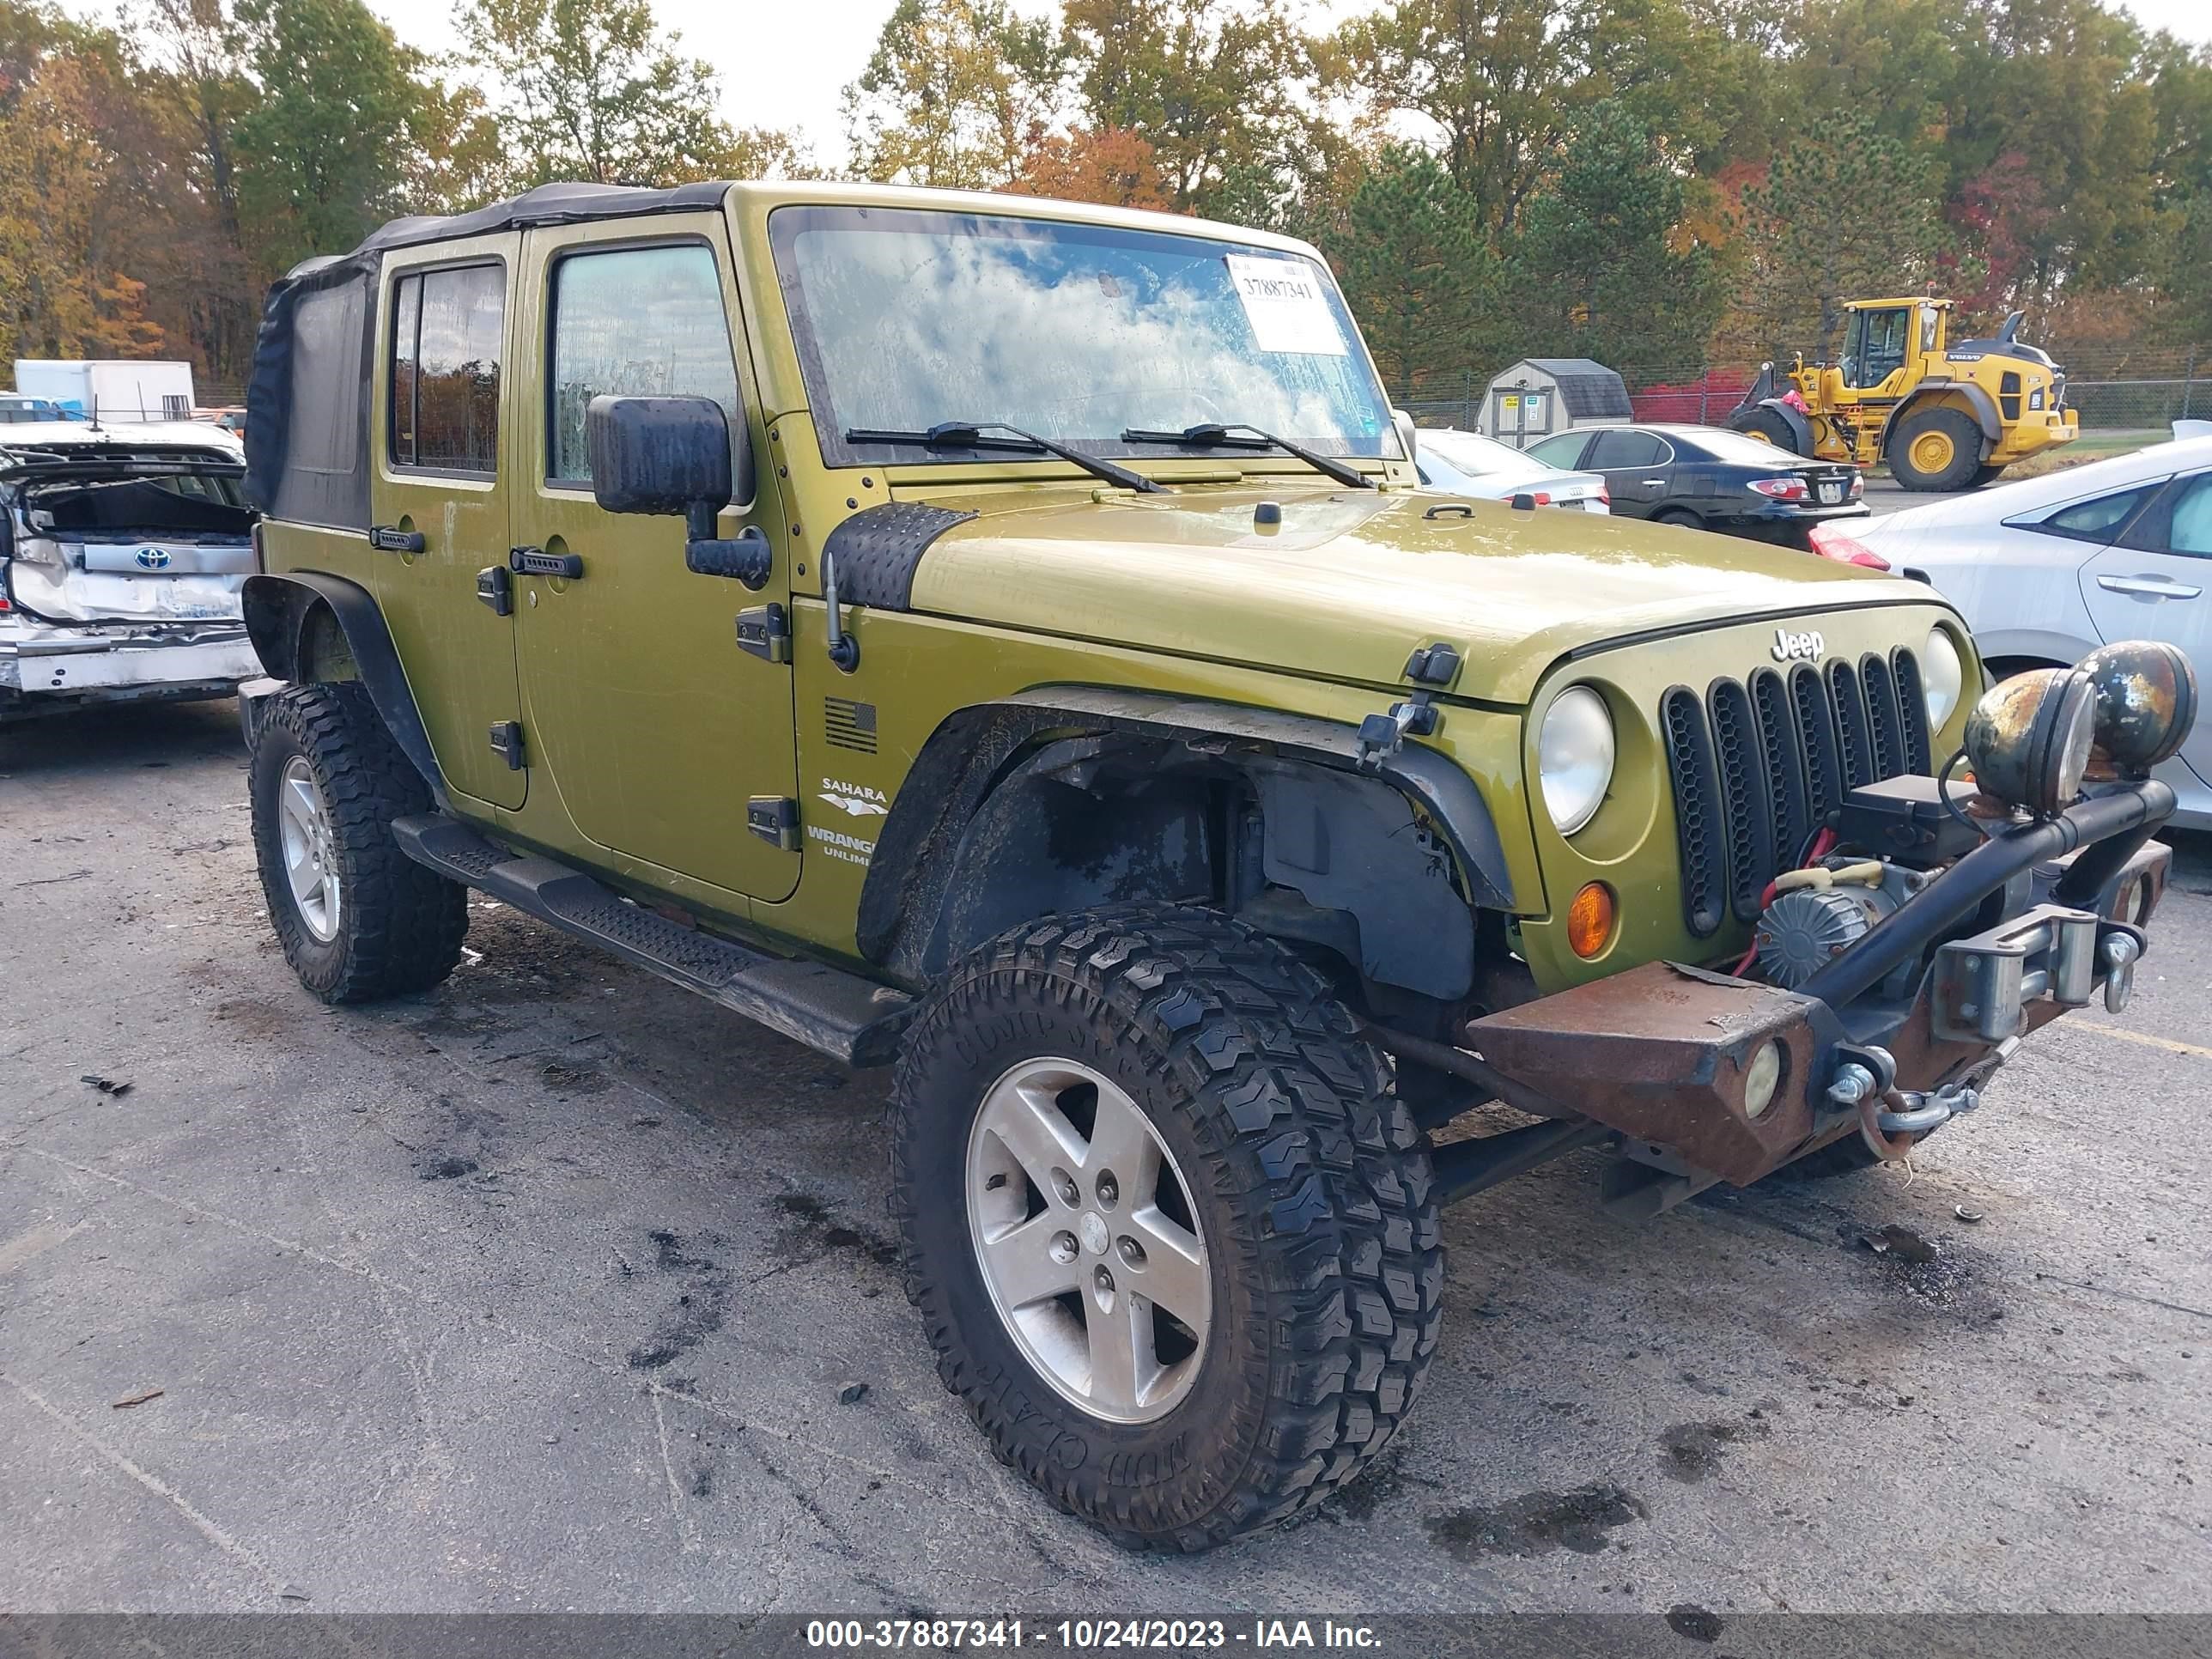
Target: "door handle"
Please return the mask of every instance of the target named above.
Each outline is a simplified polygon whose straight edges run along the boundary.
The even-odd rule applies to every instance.
[[[2152,599],[2193,599],[2200,596],[2203,589],[2156,575],[2102,575],[2097,579],[2099,586],[2107,591],[2135,597]]]
[[[1648,478],[1642,481],[1643,486],[1646,488],[1657,489],[1664,489],[1667,481],[1662,478]]]
[[[583,561],[580,556],[568,553],[550,554],[533,545],[511,548],[508,561],[509,569],[517,574],[546,575],[574,580],[580,578],[584,573]]]
[[[426,542],[424,535],[420,532],[403,530],[396,526],[377,526],[371,528],[368,538],[371,547],[378,550],[407,553],[420,553],[425,550]]]

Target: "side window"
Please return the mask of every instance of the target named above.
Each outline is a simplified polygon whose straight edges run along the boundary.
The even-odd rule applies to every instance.
[[[496,471],[498,415],[504,319],[505,274],[502,266],[489,264],[405,275],[395,284],[390,379],[390,450],[394,465],[489,476]]]
[[[591,475],[586,439],[586,410],[598,395],[707,397],[720,404],[729,420],[733,445],[743,441],[744,428],[730,330],[714,253],[703,245],[684,244],[571,254],[555,266],[549,388],[550,477],[562,482],[587,482]]]
[[[1923,355],[1933,354],[1936,349],[1940,312],[1934,307],[1920,307],[1920,335],[1919,349]]]
[[[1529,447],[1526,453],[1548,465],[1565,470],[1574,470],[1579,465],[1583,451],[1590,440],[1586,432],[1571,432],[1550,438]]]
[[[2212,558],[2212,473],[2203,473],[2176,481],[2165,499],[2142,517],[2127,539],[2129,544],[2147,550]]]
[[[1671,457],[1668,445],[1651,434],[1624,430],[1601,431],[1588,463],[1591,470],[1602,471],[1650,467],[1663,465]]]
[[[2159,484],[2151,483],[2078,502],[2045,518],[2034,527],[2048,532],[2102,544],[2112,541],[2142,505],[2158,490]]]

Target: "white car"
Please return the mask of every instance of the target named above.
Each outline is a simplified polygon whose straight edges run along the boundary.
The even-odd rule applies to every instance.
[[[1611,512],[1606,479],[1597,473],[1561,471],[1506,444],[1482,435],[1451,428],[1424,429],[1416,433],[1416,471],[1423,484],[1443,492],[1504,501],[1522,494],[1532,495],[1539,506],[1562,506],[1602,514]]]
[[[0,424],[0,723],[105,702],[225,696],[261,671],[242,620],[241,586],[256,563],[251,536],[256,515],[243,496],[244,451],[233,436],[207,423],[97,424],[71,421]]]
[[[2181,647],[2203,676],[2212,668],[2212,438],[2191,438],[1901,511],[1853,528],[1852,535],[1905,576],[1929,581],[1961,611],[1994,678],[2039,665],[2071,664],[2101,644],[2132,638],[2154,639]],[[2180,799],[2178,823],[2212,830],[2212,720],[2200,720],[2180,756],[2158,771]]]

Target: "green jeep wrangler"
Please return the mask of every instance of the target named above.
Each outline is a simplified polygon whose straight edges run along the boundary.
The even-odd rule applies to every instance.
[[[271,921],[303,984],[333,1003],[424,992],[455,967],[471,886],[853,1066],[895,1065],[892,1179],[906,1276],[942,1374],[1006,1462],[1125,1544],[1194,1550],[1307,1510],[1360,1471],[1409,1411],[1440,1333],[1439,1206],[1578,1148],[1601,1151],[1603,1201],[1642,1214],[1802,1158],[1839,1167],[1893,1158],[1966,1109],[2027,1030],[2099,994],[2123,1000],[2170,857],[2149,836],[2174,799],[2149,774],[2193,714],[2195,683],[2175,653],[2130,646],[1980,694],[1981,671],[1960,619],[1923,584],[1730,538],[1428,493],[1336,286],[1305,244],[1187,219],[1015,198],[832,185],[710,184],[656,191],[556,185],[461,217],[404,220],[277,283],[267,300],[249,408],[249,492],[264,514],[245,611],[267,682],[246,702],[254,834]],[[1937,778],[1965,748],[1975,781]]]

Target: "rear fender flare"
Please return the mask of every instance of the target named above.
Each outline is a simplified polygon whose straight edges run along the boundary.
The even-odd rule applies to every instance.
[[[1885,459],[1905,419],[1930,404],[1963,403],[1977,421],[1986,445],[1994,446],[2000,441],[2003,428],[1997,405],[1990,393],[1979,386],[1967,381],[1928,380],[1906,397],[1892,413],[1884,434],[1883,449]]]
[[[318,613],[329,615],[340,630],[375,708],[407,759],[424,778],[441,811],[448,804],[443,777],[386,624],[373,596],[356,582],[319,572],[289,572],[250,575],[244,585],[242,605],[248,634],[264,670],[275,678],[299,682],[304,646]]]
[[[1347,723],[1136,690],[1061,686],[962,709],[940,724],[915,759],[878,841],[859,908],[855,939],[863,957],[918,979],[942,969],[939,921],[954,898],[972,826],[988,822],[987,807],[1002,787],[1021,785],[1040,750],[1073,750],[1057,738],[1133,738],[1171,743],[1245,776],[1264,810],[1293,802],[1299,811],[1322,811],[1346,827],[1373,817],[1372,797],[1397,797],[1401,823],[1408,805],[1418,807],[1454,858],[1468,903],[1477,909],[1513,910],[1516,899],[1496,824],[1473,779],[1441,753],[1412,744],[1363,769],[1356,728]],[[1304,888],[1314,903],[1371,908],[1339,888],[1332,892],[1309,880]],[[1414,952],[1433,964],[1435,942],[1424,940]]]

